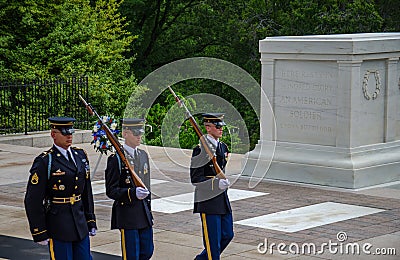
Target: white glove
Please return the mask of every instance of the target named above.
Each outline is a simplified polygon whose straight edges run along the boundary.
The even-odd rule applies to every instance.
[[[37,242],[37,244],[44,246],[47,246],[49,241],[49,239],[48,239],[41,241]]]
[[[146,189],[141,187],[137,187],[136,190],[136,197],[140,200],[142,200],[148,196],[150,192]]]
[[[229,188],[230,183],[228,179],[220,179],[219,182],[219,189],[223,190],[227,190],[225,189]]]
[[[89,236],[95,236],[96,234],[96,228],[92,228],[89,232]]]

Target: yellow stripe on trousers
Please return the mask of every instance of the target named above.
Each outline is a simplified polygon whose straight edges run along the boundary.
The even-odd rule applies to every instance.
[[[127,258],[126,254],[125,239],[125,234],[124,229],[119,230],[121,231],[121,242],[122,256],[124,260],[128,259]]]
[[[55,260],[54,245],[53,239],[50,238],[49,241],[49,246],[50,256],[52,260]]]
[[[205,213],[201,213],[203,228],[205,244],[206,244],[206,250],[208,258],[208,260],[212,260],[210,244],[208,233],[206,218],[206,214]]]

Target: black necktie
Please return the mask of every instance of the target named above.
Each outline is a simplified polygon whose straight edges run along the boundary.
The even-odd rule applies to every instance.
[[[139,164],[139,158],[137,150],[135,148],[134,153],[134,162],[135,166],[137,166],[138,168]]]
[[[218,154],[222,151],[221,150],[220,142],[217,142],[216,151],[217,155]]]

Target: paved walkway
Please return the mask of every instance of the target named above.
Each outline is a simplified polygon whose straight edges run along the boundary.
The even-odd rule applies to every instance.
[[[223,254],[222,259],[394,259],[400,259],[400,183],[394,183],[390,185],[359,190],[349,190],[274,182],[261,182],[253,189],[248,188],[248,179],[240,177],[241,161],[242,155],[234,154],[229,160],[227,174],[233,185],[229,191],[233,209],[235,237]],[[155,252],[152,259],[192,259],[202,248],[201,229],[199,215],[191,213],[193,188],[189,181],[188,166],[191,151],[179,149],[143,146],[151,156],[154,227]],[[0,259],[20,259],[24,256],[28,259],[47,259],[46,250],[32,242],[23,206],[23,200],[29,169],[34,157],[47,148],[40,148],[0,143]],[[95,207],[99,230],[97,235],[90,240],[95,259],[112,259],[121,255],[119,231],[110,230],[110,214],[112,201],[107,198],[104,192],[104,173],[106,157],[96,153],[91,144],[76,144],[85,149],[89,154],[92,169],[95,198]]]

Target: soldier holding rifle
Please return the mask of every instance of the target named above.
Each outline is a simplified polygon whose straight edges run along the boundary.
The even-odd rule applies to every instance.
[[[96,224],[88,158],[85,151],[76,147],[71,147],[72,139],[74,118],[66,117],[53,117],[49,118],[51,129],[51,136],[54,142],[53,147],[35,158],[31,168],[24,202],[30,228],[34,241],[41,245],[48,245],[51,259],[57,259],[70,260],[74,259],[85,260],[92,259],[90,252],[90,242],[89,235],[94,236],[96,232]]]
[[[122,134],[125,139],[125,145],[121,145],[106,123],[101,124],[101,128],[105,133],[108,140],[115,149],[116,153],[108,157],[107,166],[105,171],[106,193],[108,197],[114,200],[112,210],[111,229],[120,229],[121,235],[122,258],[130,260],[146,260],[150,259],[154,251],[153,238],[153,219],[150,206],[150,192],[146,187],[150,187],[150,176],[149,159],[147,153],[143,150],[136,148],[140,145],[142,135],[144,132],[144,119],[124,119],[122,122]],[[102,122],[102,120],[91,104],[86,102],[83,97],[79,96],[90,115],[95,115]]]
[[[200,144],[193,149],[190,168],[191,182],[195,187],[194,209],[194,213],[200,213],[202,225],[204,250],[194,259],[218,260],[222,252],[234,237],[232,212],[227,192],[230,184],[224,173],[229,151],[226,145],[219,141],[223,133],[223,128],[226,124],[223,120],[224,114],[220,113],[215,113],[203,114],[203,121],[208,135],[203,135],[202,131],[194,118],[182,100],[178,97],[170,86],[168,87],[179,106],[185,108],[185,114],[199,138]]]
[[[137,186],[133,181],[127,167],[121,160],[120,155],[116,154],[109,156],[105,173],[106,187],[106,192],[107,196],[114,200],[112,211],[111,229],[120,229],[121,235],[121,241],[122,255],[123,259],[136,260],[145,260],[150,259],[154,251],[153,238],[153,220],[150,209],[150,191],[145,187],[150,187],[150,176],[149,159],[147,153],[143,150],[138,148],[141,142],[141,138],[144,131],[145,119],[124,119],[122,122],[122,134],[125,139],[125,143],[123,146],[124,154],[129,163],[134,166],[134,171],[144,183],[144,187]]]
[[[197,146],[193,149],[190,172],[192,184],[196,186],[195,191],[194,213],[200,213],[202,225],[204,250],[194,259],[202,259],[215,260],[220,259],[220,255],[234,237],[232,212],[227,192],[230,183],[223,174],[218,171],[224,171],[227,162],[228,152],[227,144],[219,141],[223,133],[223,128],[226,124],[223,120],[224,115],[219,113],[210,113],[208,114],[203,114],[203,120],[207,133],[200,145]],[[208,149],[213,151],[214,157],[211,159],[208,153],[204,151]],[[209,147],[203,147],[206,143]]]

